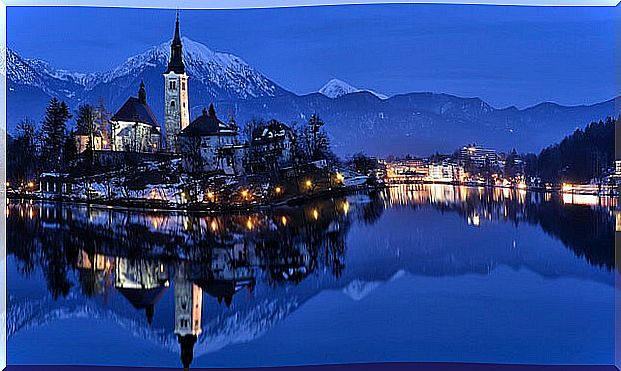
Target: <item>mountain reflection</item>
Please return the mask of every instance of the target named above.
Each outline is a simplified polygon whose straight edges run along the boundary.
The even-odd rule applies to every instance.
[[[615,206],[610,200],[598,201],[596,205],[573,204],[559,195],[499,189],[490,190],[463,187],[418,185],[389,188],[384,191],[323,200],[296,207],[279,207],[258,212],[221,215],[195,214],[152,210],[141,211],[79,205],[30,202],[10,202],[7,206],[7,226],[8,252],[15,257],[21,277],[27,278],[40,271],[54,301],[66,298],[73,289],[85,297],[105,301],[117,292],[152,326],[159,303],[165,295],[174,295],[174,322],[172,331],[183,366],[190,367],[198,342],[215,334],[204,334],[203,306],[217,303],[227,309],[239,293],[253,294],[259,284],[268,287],[276,298],[278,289],[307,284],[305,298],[320,289],[347,284],[338,282],[347,272],[357,278],[355,269],[346,265],[348,235],[355,224],[364,228],[379,221],[386,210],[403,208],[436,210],[457,215],[463,220],[463,228],[483,227],[487,223],[533,224],[558,239],[578,257],[592,265],[612,271],[614,259]],[[493,255],[471,259],[492,267],[498,261]],[[274,315],[269,308],[264,311],[274,318],[282,318],[285,314]],[[445,259],[442,264],[451,265],[451,259]],[[437,263],[420,261],[415,264],[431,264]]]

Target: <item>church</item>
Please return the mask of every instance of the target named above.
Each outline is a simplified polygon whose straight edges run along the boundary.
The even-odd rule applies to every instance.
[[[160,150],[161,135],[160,132],[160,126],[155,116],[147,103],[147,97],[144,83],[141,82],[137,97],[130,97],[112,117],[110,121],[111,125],[112,151],[141,152],[156,152]]]
[[[221,171],[229,175],[239,174],[242,170],[242,161],[246,146],[239,144],[237,124],[231,121],[225,123],[218,119],[213,104],[209,105],[209,110],[204,108],[201,115],[190,123],[190,119],[188,99],[188,78],[182,56],[182,43],[180,35],[179,15],[177,13],[174,36],[171,45],[170,58],[167,69],[164,74],[165,90],[165,116],[164,120],[165,138],[163,142],[166,152],[177,153],[184,155],[184,167],[191,172],[202,172]]]
[[[188,76],[183,59],[183,48],[180,32],[179,12],[177,13],[173,39],[171,43],[170,58],[164,74],[164,125],[160,125],[147,102],[146,86],[141,82],[137,97],[129,97],[111,119],[111,151],[150,153],[161,152],[189,157],[190,143],[200,142],[201,171],[223,171],[228,174],[238,174],[242,167],[241,162],[245,149],[245,145],[240,145],[238,139],[238,129],[234,122],[224,123],[217,118],[212,104],[208,112],[205,108],[201,115],[190,123]],[[87,138],[77,143],[78,147],[84,147]]]
[[[164,112],[164,121],[165,139],[163,142],[166,151],[176,153],[180,152],[178,140],[180,132],[188,126],[190,121],[188,98],[188,78],[183,60],[182,45],[180,34],[179,15],[177,12],[174,36],[171,45],[171,49],[170,58],[167,69],[164,74],[165,91]]]

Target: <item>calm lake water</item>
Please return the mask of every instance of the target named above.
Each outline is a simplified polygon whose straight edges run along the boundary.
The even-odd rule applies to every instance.
[[[152,211],[146,212],[33,202],[11,202],[8,206],[8,364],[73,364],[178,366],[190,362],[193,367],[224,366],[261,366],[380,361],[447,361],[548,364],[569,363],[611,364],[614,360],[614,252],[615,210],[608,200],[498,189],[414,185],[391,188],[377,193],[352,195],[294,208],[279,208],[259,213],[216,216]]]

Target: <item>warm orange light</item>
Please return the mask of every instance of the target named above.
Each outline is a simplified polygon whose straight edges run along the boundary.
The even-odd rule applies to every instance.
[[[213,192],[209,191],[207,194],[207,197],[211,200],[213,200],[215,198],[215,194]]]
[[[313,209],[312,214],[314,219],[317,220],[319,217],[319,213],[317,209]]]
[[[253,226],[252,220],[250,219],[248,219],[246,223],[247,229],[252,230]]]
[[[284,216],[281,217],[281,224],[282,222],[283,226],[286,226],[288,221],[287,222],[287,218]]]
[[[344,180],[344,176],[340,173],[337,172],[336,175],[337,180],[341,182],[345,181]]]
[[[306,187],[311,188],[313,184],[311,180],[307,180],[305,183]]]
[[[283,191],[282,190],[281,187],[276,187],[275,190],[276,193],[279,194]]]
[[[6,181],[8,182],[5,182],[5,186],[8,187],[10,186],[10,182]]]
[[[343,210],[345,214],[347,214],[349,210],[350,207],[348,201],[345,201],[343,204]]]
[[[216,220],[212,220],[210,224],[212,231],[216,231],[218,226]]]
[[[246,190],[243,190],[241,193],[241,194],[243,198],[247,198],[249,194],[250,193]]]
[[[29,188],[33,188],[34,186],[34,182],[30,181],[31,182],[27,182],[29,183],[27,184]]]

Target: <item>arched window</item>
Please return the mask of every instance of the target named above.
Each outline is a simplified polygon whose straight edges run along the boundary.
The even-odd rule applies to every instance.
[[[170,81],[169,86],[171,90],[176,90],[176,81]]]
[[[182,82],[181,84],[181,88],[184,92],[186,88],[186,86],[185,82]]]
[[[170,104],[171,108],[174,108],[175,106],[175,102],[173,99]]]

